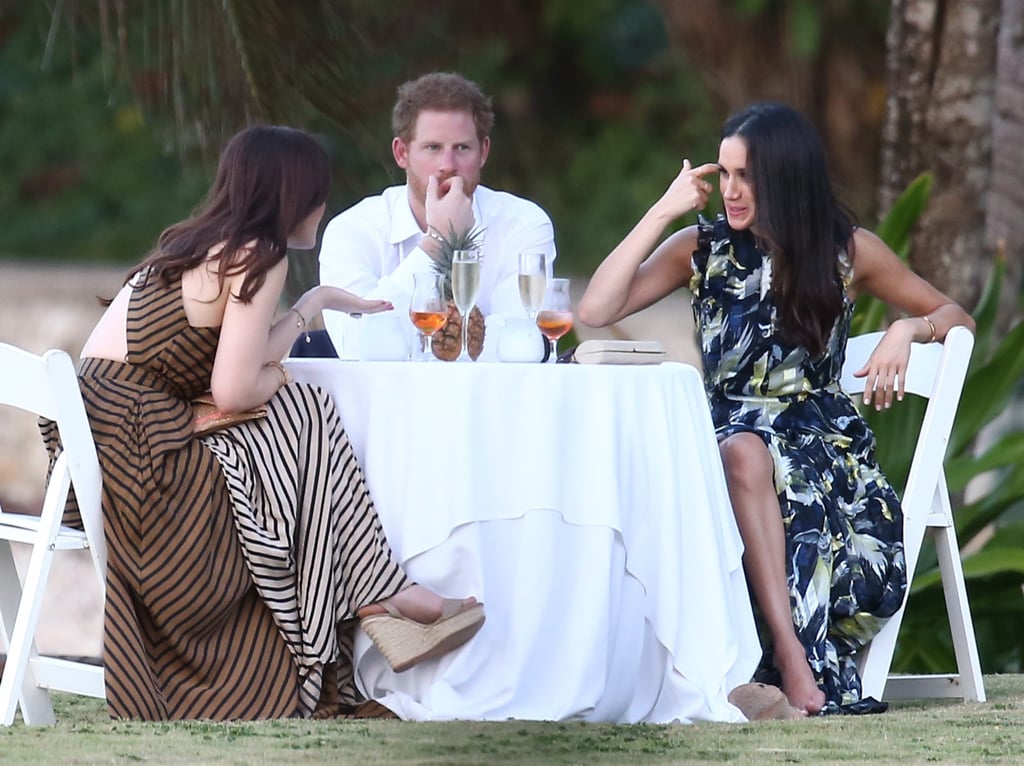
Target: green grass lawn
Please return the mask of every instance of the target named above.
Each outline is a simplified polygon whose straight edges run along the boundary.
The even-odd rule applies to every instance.
[[[20,723],[0,731],[0,763],[7,764],[207,764],[464,764],[684,764],[688,763],[801,764],[868,763],[933,764],[1024,763],[1024,675],[1004,675],[985,677],[989,701],[983,704],[942,701],[894,702],[888,713],[878,716],[844,717],[745,724],[627,725],[517,721],[424,723],[374,720],[346,721],[275,721],[255,723],[131,723],[108,720],[101,701],[58,694],[56,727],[26,727]]]

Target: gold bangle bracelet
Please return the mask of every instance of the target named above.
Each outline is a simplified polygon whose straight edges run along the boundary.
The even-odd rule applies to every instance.
[[[279,388],[289,384],[292,379],[290,373],[284,365],[277,361],[272,361],[265,363],[264,367],[270,367],[275,369],[279,372],[282,381]]]
[[[928,325],[931,333],[929,338],[928,343],[935,342],[937,338],[936,333],[936,328],[932,320],[926,315],[922,315],[921,317]]]
[[[290,311],[295,313],[298,318],[296,325],[300,330],[305,330],[308,324],[306,319],[300,311],[296,307],[292,307]]]

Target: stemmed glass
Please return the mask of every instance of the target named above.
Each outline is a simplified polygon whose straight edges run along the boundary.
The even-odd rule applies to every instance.
[[[421,351],[423,359],[428,360],[432,359],[432,336],[447,323],[447,307],[443,290],[443,275],[435,273],[424,272],[413,274],[414,286],[409,309],[410,320],[421,333]]]
[[[540,252],[525,252],[519,254],[518,288],[523,307],[531,321],[535,321],[543,300],[547,276],[547,260],[546,253]]]
[[[536,318],[537,325],[541,333],[551,341],[551,351],[549,361],[555,362],[557,358],[557,340],[564,335],[572,328],[573,320],[570,292],[570,280],[566,278],[554,278],[548,281],[539,313]]]
[[[469,315],[476,303],[478,295],[480,279],[480,249],[454,250],[452,262],[452,288],[453,298],[462,319],[462,348],[459,356],[455,361],[474,361],[469,353],[468,346]]]

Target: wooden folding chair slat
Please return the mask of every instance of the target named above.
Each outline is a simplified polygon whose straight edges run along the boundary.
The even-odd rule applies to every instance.
[[[103,698],[104,694],[103,667],[92,664],[39,655],[35,638],[41,607],[55,553],[64,550],[89,549],[100,587],[105,585],[106,552],[100,507],[101,475],[72,360],[64,351],[52,350],[39,356],[0,342],[0,368],[5,371],[0,383],[0,405],[13,407],[56,421],[63,449],[54,463],[44,495],[43,505],[39,517],[0,512],[0,630],[7,646],[7,658],[0,684],[0,724],[11,725],[19,705],[26,724],[47,724],[55,721],[48,690],[52,689]],[[64,507],[72,486],[83,519],[84,531],[61,526]],[[23,543],[32,547],[23,577],[18,576],[11,543]]]
[[[928,399],[902,499],[904,518],[904,544],[908,581],[908,594],[925,535],[930,534],[935,538],[948,618],[953,639],[958,673],[945,675],[890,675],[890,668],[907,601],[860,654],[859,661],[864,695],[879,698],[959,697],[972,701],[985,701],[985,695],[980,664],[943,464],[948,443],[967,372],[974,339],[965,327],[953,327],[943,343],[913,344],[907,373],[906,388],[908,392]],[[880,331],[849,339],[841,384],[849,394],[863,394],[865,379],[853,377],[853,372],[861,368],[883,335]]]

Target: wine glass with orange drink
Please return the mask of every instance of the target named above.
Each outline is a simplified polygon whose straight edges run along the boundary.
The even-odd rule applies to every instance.
[[[557,341],[571,329],[573,324],[573,317],[570,293],[570,280],[566,278],[554,278],[547,281],[544,296],[540,309],[536,317],[536,323],[541,333],[550,341],[551,347],[549,358],[549,362],[555,362],[557,358]]]
[[[409,309],[410,320],[421,334],[421,358],[425,360],[433,359],[431,347],[432,336],[446,324],[448,313],[443,291],[443,277],[440,273],[414,273],[414,287]]]

